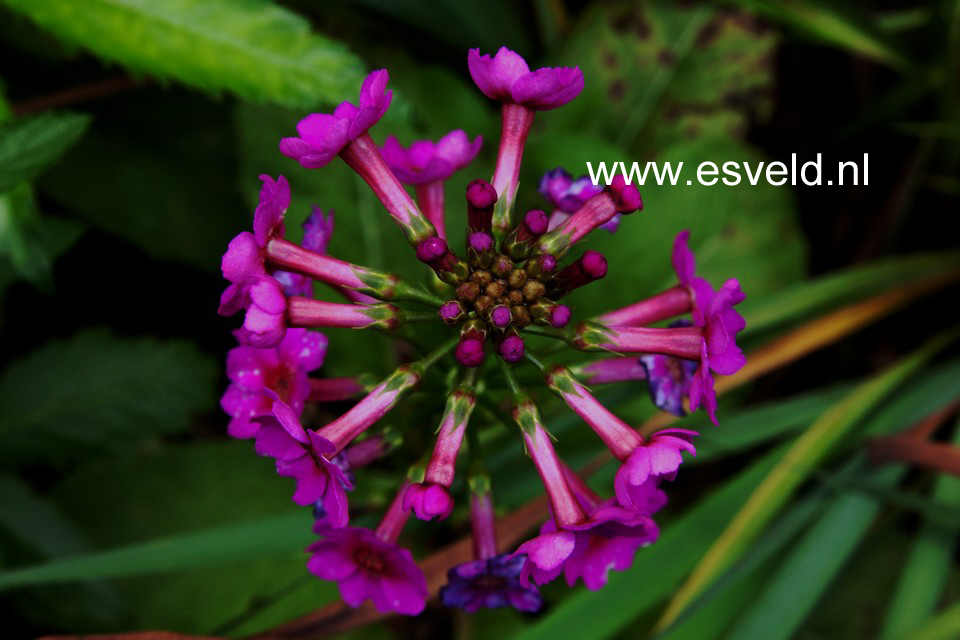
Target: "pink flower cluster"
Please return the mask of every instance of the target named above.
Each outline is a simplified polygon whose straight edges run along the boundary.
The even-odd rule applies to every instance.
[[[672,257],[678,284],[661,293],[596,318],[571,324],[573,309],[560,300],[608,275],[606,256],[593,249],[567,260],[571,248],[598,228],[614,231],[622,218],[644,207],[638,190],[620,178],[605,188],[557,169],[544,176],[539,189],[553,209],[514,215],[523,150],[537,112],[561,107],[581,93],[584,78],[579,68],[530,68],[520,55],[503,47],[492,57],[471,49],[467,66],[480,92],[500,104],[502,131],[492,179],[474,179],[466,189],[464,208],[467,231],[459,253],[446,234],[446,182],[475,159],[483,141],[460,130],[405,146],[391,136],[379,147],[369,132],[391,105],[387,71],[374,71],[363,81],[358,104],[343,102],[329,114],[310,114],[298,123],[296,136],[280,140],[280,152],[308,168],[320,168],[339,157],[367,183],[430,274],[429,285],[411,283],[391,273],[337,259],[326,252],[333,230],[333,214],[315,208],[305,223],[302,243],[286,240],[284,219],[292,198],[286,178],[261,176],[262,187],[251,228],[232,239],[221,262],[228,285],[220,300],[220,314],[245,314],[226,364],[230,384],[222,399],[232,437],[253,439],[256,453],[274,460],[278,475],[294,479],[293,502],[314,508],[316,542],[309,547],[308,570],[321,579],[337,582],[344,601],[354,607],[369,599],[379,611],[418,614],[429,599],[426,578],[400,540],[411,514],[422,520],[445,520],[458,508],[456,476],[461,449],[469,450],[471,462],[466,481],[474,560],[449,568],[448,584],[438,593],[443,604],[468,610],[507,606],[535,612],[543,601],[537,587],[563,574],[568,584],[602,589],[610,570],[627,570],[637,551],[658,539],[654,516],[667,502],[662,483],[674,479],[685,453],[695,455],[693,430],[667,429],[646,438],[600,403],[585,385],[645,379],[656,406],[678,414],[702,407],[717,421],[713,374],[733,374],[746,362],[734,339],[745,323],[734,308],[744,297],[735,278],[716,289],[697,274],[686,231],[677,236]],[[549,512],[539,534],[513,550],[499,548],[496,536],[493,493],[473,415],[481,392],[492,394],[494,403],[512,402],[512,417],[549,498]],[[351,526],[348,494],[363,476],[356,471],[405,446],[402,435],[424,425],[410,423],[398,431],[377,425],[427,378],[448,389],[430,457],[411,450],[409,470],[375,529]],[[527,363],[539,369],[542,383],[581,418],[620,463],[609,497],[597,493],[559,458],[538,407],[513,370]],[[376,384],[365,375],[333,379],[322,374],[328,338],[316,329],[373,329],[408,338],[420,323],[433,323],[416,337],[434,342],[418,359],[408,354],[391,374]],[[617,355],[570,368],[545,362],[525,341],[532,335],[553,339],[566,348]],[[331,288],[345,300],[336,303],[313,298],[315,282]],[[490,353],[500,368],[482,367]],[[484,420],[496,419],[496,411],[482,410]]]

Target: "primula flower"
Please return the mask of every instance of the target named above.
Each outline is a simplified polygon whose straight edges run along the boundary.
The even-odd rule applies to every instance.
[[[370,599],[378,611],[416,615],[423,610],[428,595],[425,577],[414,561],[411,552],[395,544],[409,515],[400,504],[404,490],[402,489],[389,508],[376,531],[354,527],[321,530],[321,539],[307,547],[311,554],[306,568],[320,579],[337,582],[344,602],[353,607],[359,606],[365,599]]]
[[[745,325],[735,307],[744,297],[735,277],[716,290],[697,274],[686,231],[675,239],[672,258],[678,284],[661,293],[590,320],[576,317],[579,290],[607,277],[630,277],[612,272],[605,255],[591,248],[569,258],[572,247],[597,229],[644,222],[625,217],[644,208],[640,191],[619,175],[603,188],[559,170],[550,171],[539,185],[551,209],[514,212],[523,150],[535,115],[573,100],[584,85],[579,68],[531,69],[518,54],[503,48],[493,57],[468,52],[468,67],[480,91],[501,103],[501,140],[492,177],[471,179],[459,204],[466,232],[462,240],[446,237],[444,180],[473,160],[480,143],[457,129],[436,142],[420,141],[405,149],[392,137],[379,148],[369,132],[390,104],[386,70],[372,72],[362,84],[359,104],[342,103],[331,114],[309,114],[297,125],[298,136],[281,140],[281,151],[307,168],[320,168],[338,156],[367,183],[424,267],[420,284],[326,254],[333,219],[315,208],[300,244],[284,238],[284,216],[291,200],[288,180],[265,176],[252,228],[230,242],[221,265],[229,286],[222,298],[221,314],[247,311],[227,367],[231,384],[223,400],[233,436],[253,437],[255,451],[275,459],[278,474],[296,479],[295,502],[314,506],[316,542],[310,546],[309,572],[337,583],[345,602],[352,607],[370,599],[379,611],[419,614],[428,598],[426,578],[398,539],[410,516],[458,527],[462,487],[468,488],[474,558],[448,569],[440,601],[468,611],[507,606],[534,612],[542,603],[536,586],[564,574],[568,583],[601,589],[611,570],[624,570],[659,534],[652,515],[666,504],[665,484],[675,476],[686,454],[695,455],[692,430],[669,429],[644,437],[596,399],[585,384],[646,379],[656,406],[680,414],[687,399],[692,410],[704,405],[714,422],[717,405],[712,376],[734,374],[745,362],[734,337]],[[549,500],[541,533],[512,550],[497,548],[490,476],[484,469],[487,428],[505,419],[501,408],[511,401],[521,446],[535,466]],[[550,402],[545,386],[582,419],[621,464],[606,491],[593,491],[560,459],[526,385],[541,387],[535,396]],[[383,359],[396,358],[394,371],[376,384],[363,371],[343,378],[308,377],[322,362],[326,342],[309,328],[376,329],[397,340],[397,349],[383,349]],[[362,469],[390,452],[409,472],[375,530],[348,526],[347,491],[368,480]],[[568,348],[604,355],[568,370],[549,359]],[[313,299],[313,282],[321,282],[343,294],[347,303]],[[467,448],[466,482],[454,482],[462,448]],[[514,372],[529,363],[541,371],[542,379]],[[392,426],[409,433],[402,445],[389,435]],[[393,425],[383,425],[401,402],[405,411]],[[439,422],[430,454],[424,436]],[[346,354],[338,368],[356,363],[345,342]],[[553,340],[558,350],[542,350],[540,340]],[[402,183],[416,186],[418,205]],[[672,326],[648,326],[678,317]],[[308,405],[328,402],[321,412]],[[442,391],[447,406],[434,402]]]
[[[221,407],[232,417],[227,431],[232,437],[247,438],[254,436],[258,426],[251,418],[270,411],[272,401],[265,391],[270,390],[298,415],[312,390],[307,374],[323,365],[328,342],[323,334],[302,329],[290,329],[278,346],[271,348],[258,348],[242,345],[231,349],[227,356],[227,373],[230,383],[221,400]]]
[[[477,136],[472,143],[464,131],[455,129],[435,143],[429,140],[419,140],[412,143],[409,148],[404,148],[395,137],[389,135],[381,148],[381,153],[386,163],[401,182],[415,186],[418,203],[426,217],[434,226],[438,237],[445,238],[444,183],[455,172],[470,164],[482,146],[482,137]]]
[[[552,230],[558,227],[592,198],[604,191],[602,186],[594,184],[588,175],[583,175],[575,179],[565,170],[561,168],[556,168],[545,173],[540,181],[538,189],[540,193],[550,204],[554,209],[550,216],[548,229]],[[601,224],[600,228],[612,233],[617,231],[622,215],[618,213],[605,223]]]
[[[274,398],[270,413],[254,418],[260,424],[255,436],[257,454],[275,458],[278,475],[296,479],[296,490],[292,498],[297,504],[306,506],[321,500],[332,527],[344,527],[348,521],[347,500],[345,489],[352,487],[341,469],[327,457],[334,453],[334,445],[314,432],[304,428],[295,412],[279,399]]]
[[[470,479],[470,518],[472,529],[474,560],[453,567],[447,572],[448,584],[440,589],[440,598],[444,605],[461,608],[471,613],[482,608],[497,608],[510,606],[520,611],[531,612],[538,611],[543,602],[536,586],[521,583],[521,574],[527,558],[522,554],[497,553],[493,503],[489,487],[489,478],[479,473]]]

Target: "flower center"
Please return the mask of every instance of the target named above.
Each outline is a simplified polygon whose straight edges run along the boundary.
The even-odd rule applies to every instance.
[[[508,580],[502,576],[498,576],[487,573],[483,573],[475,577],[472,582],[474,587],[479,590],[501,591],[508,586]]]
[[[374,550],[368,547],[360,547],[353,553],[353,558],[357,565],[369,572],[378,574],[382,572],[385,566],[385,562],[380,554]]]

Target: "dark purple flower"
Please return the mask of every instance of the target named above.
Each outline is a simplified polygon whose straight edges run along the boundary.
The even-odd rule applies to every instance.
[[[448,584],[441,588],[439,595],[444,606],[461,608],[471,613],[483,608],[497,608],[509,606],[519,611],[528,612],[537,612],[542,605],[542,599],[536,587],[522,585],[519,577],[525,561],[524,555],[500,554],[490,558],[463,563],[448,570]]]
[[[644,369],[650,395],[654,405],[660,409],[681,417],[686,415],[683,404],[684,398],[689,396],[691,384],[698,367],[696,362],[666,355],[656,354],[639,355],[639,361]]]
[[[241,345],[230,350],[227,356],[226,371],[230,384],[221,399],[221,406],[231,418],[227,431],[232,437],[247,438],[254,436],[259,425],[251,420],[256,416],[270,411],[272,401],[265,391],[270,389],[299,416],[311,388],[308,373],[322,366],[329,340],[321,333],[295,328],[287,331],[282,341],[274,348],[259,348]]]
[[[297,485],[292,499],[304,507],[322,500],[330,525],[337,528],[346,526],[348,522],[348,508],[345,488],[352,488],[340,467],[324,457],[335,453],[334,445],[311,430],[304,429],[296,413],[279,399],[274,398],[270,413],[254,418],[260,425],[255,437],[255,447],[258,454],[273,457],[276,461],[277,473],[282,476],[295,478]]]
[[[477,136],[472,143],[465,132],[461,130],[453,130],[435,143],[429,140],[414,141],[409,148],[404,148],[394,136],[388,136],[381,148],[381,153],[387,164],[401,182],[413,185],[417,185],[449,179],[454,172],[467,166],[474,158],[482,146],[482,137]]]
[[[388,74],[386,70],[378,70],[370,73],[363,82],[360,92],[359,107],[345,100],[330,114],[312,114],[301,120],[297,126],[299,137],[282,139],[280,143],[280,153],[297,160],[305,168],[319,168],[325,166],[349,143],[367,132],[385,113],[392,99],[392,91],[386,89]]]
[[[351,607],[356,607],[369,598],[381,613],[395,612],[408,615],[418,615],[424,608],[428,594],[425,576],[415,563],[410,551],[384,539],[368,529],[352,527],[322,531],[320,540],[310,545],[307,550],[312,554],[307,563],[308,570],[322,580],[337,581],[343,601]]]
[[[521,56],[505,47],[501,47],[495,56],[480,55],[479,49],[471,49],[468,54],[468,67],[474,81],[480,90],[489,98],[503,102],[518,104],[533,110],[548,110],[564,105],[579,95],[584,86],[583,75],[579,67],[542,68],[531,72],[526,62]]]

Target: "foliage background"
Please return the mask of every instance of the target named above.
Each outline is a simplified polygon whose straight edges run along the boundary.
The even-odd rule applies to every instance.
[[[552,585],[537,617],[496,610],[467,618],[433,606],[417,620],[388,619],[348,632],[354,636],[549,636],[558,630],[595,638],[648,634],[680,586],[789,448],[814,428],[829,436],[803,482],[781,502],[754,505],[755,546],[735,554],[717,582],[682,615],[665,637],[957,637],[955,539],[960,527],[960,488],[937,469],[957,467],[948,444],[938,465],[873,468],[865,463],[867,437],[895,433],[954,403],[960,393],[955,345],[935,355],[915,351],[928,337],[955,324],[957,285],[945,284],[958,265],[955,234],[947,233],[960,201],[957,94],[960,9],[955,3],[752,1],[721,4],[656,2],[335,0],[321,4],[299,0],[0,0],[0,590],[0,613],[11,636],[152,629],[234,636],[263,632],[336,599],[336,590],[307,576],[302,549],[309,541],[308,514],[289,503],[287,483],[245,443],[228,441],[216,399],[226,384],[222,364],[235,320],[216,317],[220,256],[230,238],[249,224],[261,173],[288,175],[295,191],[287,228],[295,231],[313,203],[338,210],[331,254],[417,278],[423,274],[370,193],[344,165],[305,171],[276,151],[304,113],[353,98],[366,69],[388,67],[397,99],[374,136],[436,137],[455,127],[487,140],[479,160],[448,185],[450,235],[463,227],[455,206],[467,181],[492,169],[499,129],[497,110],[472,86],[465,64],[466,48],[510,46],[538,65],[580,64],[588,81],[583,95],[567,107],[538,116],[525,158],[519,206],[538,207],[537,176],[558,165],[579,174],[585,160],[682,161],[688,173],[701,161],[822,159],[825,170],[870,153],[869,186],[644,186],[645,212],[626,221],[618,235],[590,239],[610,259],[610,277],[577,296],[578,315],[625,304],[670,282],[669,239],[690,227],[698,258],[711,281],[737,275],[747,293],[748,347],[758,348],[793,329],[823,333],[813,319],[870,296],[900,292],[910,303],[874,312],[877,322],[723,397],[718,430],[694,416],[680,424],[705,430],[700,458],[674,482],[661,540],[599,594]],[[333,330],[325,374],[387,373],[390,341]],[[502,438],[491,466],[510,480],[496,485],[498,503],[509,511],[541,491],[516,439]],[[573,463],[586,463],[600,449],[583,427],[554,410],[550,424]],[[370,472],[356,499],[361,520],[381,508],[390,488],[390,467]],[[624,385],[606,396],[623,416],[639,424],[653,414],[643,388]],[[465,517],[454,516],[450,527],[412,526],[419,556],[466,533]],[[839,404],[853,391],[864,405],[859,413]],[[879,370],[890,385],[861,386]],[[913,297],[938,277],[936,294]],[[949,441],[952,418],[934,436]]]

